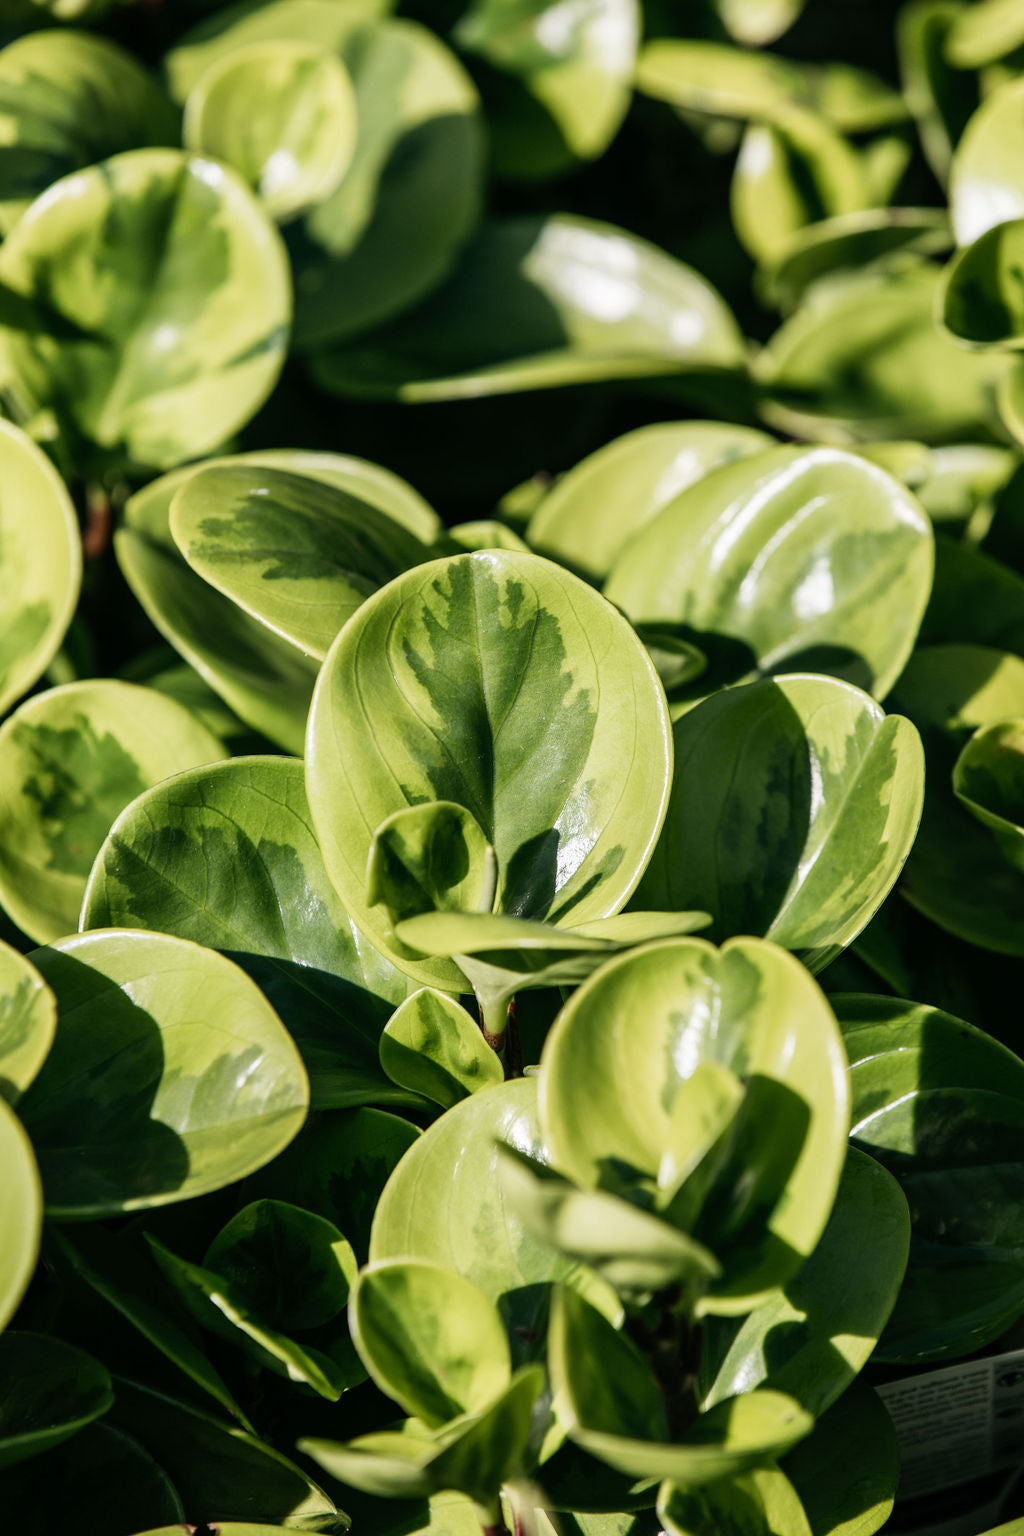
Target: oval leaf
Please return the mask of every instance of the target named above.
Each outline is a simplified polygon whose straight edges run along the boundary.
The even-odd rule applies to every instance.
[[[445,1109],[485,1087],[501,1083],[505,1078],[499,1056],[485,1041],[479,1024],[453,999],[434,989],[422,988],[400,1005],[382,1032],[379,1051],[381,1066],[393,1082],[433,1101]]]
[[[295,41],[254,42],[223,57],[205,71],[186,101],[183,128],[185,148],[230,164],[256,192],[272,217],[282,223],[323,200],[335,190],[351,163],[356,143],[357,124],[355,96],[347,72],[337,58],[313,45]],[[259,113],[253,114],[253,102],[259,101]]]
[[[664,1536],[744,1536],[755,1529],[767,1536],[812,1536],[812,1531],[801,1503],[791,1483],[779,1469],[765,1468],[751,1471],[694,1492],[676,1483],[668,1482],[659,1490],[658,1515],[664,1527]]]
[[[772,438],[756,429],[717,422],[658,423],[630,432],[592,453],[564,475],[544,497],[527,526],[528,543],[539,552],[597,583],[608,575],[627,541],[668,503],[712,469],[771,447]]]
[[[907,438],[931,443],[974,437],[991,438],[995,418],[992,393],[1009,365],[999,353],[970,354],[934,321],[934,313],[942,275],[939,268],[925,261],[880,271],[866,271],[817,288],[799,312],[781,327],[758,362],[767,397],[763,413],[771,424],[800,436],[836,441]]]
[[[740,370],[744,365],[743,346],[735,321],[715,289],[695,271],[654,246],[610,225],[564,214],[506,220],[489,226],[467,250],[453,276],[410,316],[378,331],[368,343],[317,355],[313,373],[324,389],[346,396],[424,401],[470,398],[605,379],[648,377],[706,369]]]
[[[990,1037],[950,1015],[901,1000],[853,997],[836,1000],[850,1062],[852,1138],[897,1177],[911,1206],[912,1244],[907,1276],[879,1350],[879,1357],[917,1362],[970,1354],[1001,1334],[1024,1309],[1024,1272],[1017,1186],[1021,1170],[1010,1149],[1024,1123],[1024,1064]]]
[[[110,1374],[96,1359],[60,1339],[36,1333],[7,1330],[0,1338],[0,1469],[50,1449],[105,1413],[114,1401]]]
[[[341,54],[355,90],[358,129],[352,162],[336,191],[289,230],[289,244],[296,277],[296,339],[302,349],[330,346],[377,325],[421,300],[446,277],[480,218],[485,149],[478,94],[467,72],[439,37],[413,20],[388,20],[353,34]]]
[[[420,1260],[377,1262],[359,1273],[348,1308],[353,1339],[372,1380],[407,1411],[435,1428],[464,1413],[479,1413],[511,1380],[510,1352],[501,1319],[493,1303],[469,1280],[441,1266]]]
[[[895,479],[859,458],[835,450],[782,447],[718,469],[681,494],[639,532],[624,551],[605,586],[606,595],[638,623],[678,623],[701,646],[703,634],[740,641],[761,670],[798,670],[802,663],[837,674],[884,698],[909,656],[931,587],[934,546],[928,522],[914,498]]]
[[[4,711],[38,679],[53,658],[75,610],[81,581],[82,556],[77,517],[65,484],[43,452],[20,429],[7,420],[0,420],[0,473],[4,487],[0,503],[0,546],[3,550],[5,583],[0,615],[0,712]]]
[[[424,546],[396,521],[362,499],[310,476],[264,466],[239,465],[205,468],[187,478],[175,494],[170,509],[170,531],[191,569],[250,615],[309,656],[322,660],[339,630],[366,598],[401,572],[427,558]]]
[[[74,335],[0,329],[0,364],[28,413],[51,412],[67,444],[89,443],[86,458],[97,464],[169,466],[214,448],[252,416],[276,382],[283,361],[291,304],[288,263],[275,230],[244,183],[227,167],[170,149],[142,149],[119,155],[56,182],[21,218],[2,246],[0,281],[31,302],[41,301]]]
[[[114,1530],[127,1536],[146,1521],[181,1521],[185,1515],[177,1491],[163,1467],[137,1440],[106,1422],[92,1423],[53,1449],[0,1473],[0,1497],[15,1526],[30,1530],[38,1521],[42,1504],[51,1503],[50,1489],[60,1489],[60,1496],[74,1512],[75,1536],[112,1536]]]
[[[700,907],[713,913],[715,940],[743,933],[762,935],[797,952],[813,972],[821,969],[861,932],[894,884],[915,840],[924,796],[924,757],[915,728],[900,716],[886,716],[873,700],[848,684],[818,676],[792,676],[721,691],[681,716],[674,726],[675,768],[667,820],[635,899],[637,903],[683,910]],[[719,771],[723,761],[734,765],[728,776]]]
[[[56,1027],[56,1001],[36,969],[15,950],[0,943],[0,1100],[15,1104],[38,1073],[52,1045]]]
[[[72,937],[32,954],[33,962],[57,996],[59,1019],[54,1048],[20,1105],[39,1157],[49,1213],[59,1219],[93,1219],[189,1198],[233,1182],[277,1155],[294,1137],[305,1117],[309,1088],[300,1056],[270,1005],[240,969],[220,955],[180,939],[125,930],[102,930]]]
[[[669,765],[664,698],[650,662],[624,620],[578,579],[535,557],[498,551],[430,563],[400,578],[363,605],[332,648],[319,681],[310,718],[307,773],[310,801],[329,873],[356,921],[380,947],[387,948],[388,919],[368,903],[365,884],[372,829],[406,806],[429,800],[450,801],[471,811],[498,858],[496,911],[566,923],[609,915],[622,906],[639,875],[663,815]],[[394,956],[417,979],[459,989],[461,975],[450,962],[416,963]],[[362,702],[371,693],[375,701],[372,722]]]
[[[176,773],[224,757],[224,745],[189,711],[152,689],[112,680],[74,682],[35,696],[20,706],[0,728],[0,900],[23,931],[42,944],[76,929],[89,872],[110,827],[124,808],[147,788]]]
[[[251,973],[298,1043],[311,1075],[311,1095],[317,1109],[369,1102],[407,1102],[408,1094],[390,1087],[378,1063],[378,1038],[395,1005],[406,997],[409,981],[357,931],[329,880],[311,823],[301,763],[284,758],[240,758],[180,776],[140,797],[115,824],[96,861],[83,908],[84,927],[126,926],[167,933],[224,951]]]
[[[466,1277],[501,1308],[507,1328],[513,1333],[520,1322],[531,1331],[550,1284],[579,1274],[580,1266],[533,1237],[518,1218],[498,1179],[498,1141],[505,1141],[538,1159],[544,1157],[536,1106],[537,1085],[534,1079],[517,1079],[476,1094],[449,1110],[413,1144],[391,1176],[376,1209],[370,1247],[371,1260],[413,1258],[435,1263]]]
[[[0,1248],[0,1329],[4,1328],[13,1315],[35,1270],[42,1230],[43,1194],[32,1146],[19,1121],[4,1100],[0,1098]]]
[[[1020,167],[1020,157],[1024,144],[1021,104],[1024,99],[1024,83],[1016,80],[1005,85],[986,99],[967,124],[952,160],[949,192],[951,217],[957,242],[961,246],[970,245],[998,224],[1024,216],[1024,179]]]
[[[832,1212],[818,1246],[785,1289],[764,1302],[736,1328],[720,1322],[716,1332],[729,1341],[704,1404],[710,1406],[736,1394],[765,1386],[789,1394],[817,1419],[837,1400],[868,1360],[891,1313],[905,1274],[910,1237],[910,1218],[905,1199],[896,1179],[871,1158],[850,1148]],[[849,1259],[855,1252],[864,1261],[855,1268]]]
[[[178,136],[176,114],[152,77],[131,54],[107,38],[84,32],[48,30],[17,38],[0,52],[0,142],[0,229],[6,234],[34,199],[56,179],[119,152],[144,146],[175,144]]]

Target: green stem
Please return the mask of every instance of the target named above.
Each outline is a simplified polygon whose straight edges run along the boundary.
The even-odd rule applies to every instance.
[[[481,1028],[485,1041],[500,1057],[504,1057],[505,1041],[508,1020],[508,1000],[503,996],[491,998],[478,995]]]

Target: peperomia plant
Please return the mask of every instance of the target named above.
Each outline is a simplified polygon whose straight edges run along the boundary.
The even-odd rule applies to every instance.
[[[1006,0],[863,0],[715,0],[675,10],[655,0],[407,0],[0,1],[0,1385],[0,1509],[25,1536],[269,1536],[290,1530],[408,1536],[896,1536],[963,1512],[956,1536],[1012,1536],[1021,1510],[1000,1483],[1005,1428],[930,1460],[900,1399],[918,1372],[956,1420],[960,1361],[989,1381],[1024,1317],[1024,1059],[1011,1009],[1024,943],[1024,311],[1022,296],[1024,7]]]

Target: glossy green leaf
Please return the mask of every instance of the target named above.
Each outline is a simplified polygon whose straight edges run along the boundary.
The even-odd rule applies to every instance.
[[[813,284],[841,273],[888,263],[904,252],[927,255],[945,252],[953,242],[945,211],[930,208],[876,207],[828,218],[808,226],[793,235],[781,257],[762,278],[765,292],[778,307],[788,312],[798,307]]]
[[[104,37],[84,32],[47,30],[20,37],[0,51],[0,228],[6,235],[25,209],[58,178],[117,153],[149,145],[173,145],[179,137],[175,112],[150,75],[128,51]]]
[[[907,1277],[879,1349],[880,1358],[919,1362],[970,1354],[1001,1334],[1024,1309],[1024,1267],[1017,1187],[1021,1171],[1012,1150],[1024,1119],[1024,1064],[989,1036],[940,1011],[896,999],[851,997],[836,1000],[850,1062],[852,1138],[898,1177],[911,1208],[912,1242]]]
[[[599,1191],[580,1189],[545,1165],[508,1146],[501,1146],[498,1167],[500,1180],[514,1211],[533,1235],[554,1249],[592,1267],[618,1291],[641,1294],[676,1287],[694,1299],[721,1271],[712,1254],[679,1230],[614,1195]]]
[[[306,772],[310,802],[328,870],[351,915],[376,944],[387,948],[387,917],[368,903],[364,879],[374,829],[395,812],[425,800],[453,801],[471,811],[498,858],[496,911],[566,924],[609,915],[623,905],[639,875],[664,813],[669,763],[664,696],[647,656],[625,621],[578,579],[537,557],[497,551],[432,562],[407,573],[362,606],[336,641],[321,672],[310,717]],[[416,963],[396,957],[417,979],[459,989],[460,973],[451,963]]]
[[[756,47],[772,42],[789,28],[798,19],[806,0],[714,0],[715,8],[731,36],[738,41]]]
[[[427,1467],[437,1450],[435,1438],[414,1418],[394,1428],[359,1436],[348,1444],[318,1439],[301,1439],[298,1448],[340,1482],[375,1498],[414,1500],[421,1504],[435,1489]]]
[[[354,1342],[368,1371],[381,1390],[431,1427],[438,1427],[465,1413],[479,1413],[512,1379],[509,1346],[496,1306],[469,1280],[441,1266],[420,1260],[398,1260],[373,1264],[361,1272],[352,1291],[349,1316]]]
[[[992,444],[966,443],[929,448],[919,445],[905,445],[909,455],[903,471],[893,466],[890,471],[906,482],[935,523],[968,520],[1002,491],[1017,468],[1018,460],[1013,450]],[[860,450],[884,467],[886,450],[890,448],[898,455],[900,444],[875,444]],[[942,540],[936,551],[937,566],[930,607],[935,603],[936,588],[941,584],[945,573],[940,568],[940,554],[949,554],[950,544]],[[984,559],[969,545],[958,545],[957,550],[967,558]],[[927,643],[928,611],[922,625],[921,639]]]
[[[636,71],[637,89],[680,109],[759,122],[773,122],[795,108],[815,111],[841,131],[865,131],[901,121],[907,112],[898,95],[877,76],[848,64],[801,65],[775,55],[750,51],[703,39],[655,38],[643,48]],[[738,13],[737,0],[731,0],[733,12]]]
[[[906,1202],[896,1179],[870,1158],[850,1148],[832,1212],[817,1247],[792,1280],[750,1314],[737,1328],[726,1324],[710,1325],[729,1341],[705,1401],[706,1406],[763,1386],[789,1394],[817,1419],[838,1399],[868,1360],[894,1306],[906,1268],[910,1236],[910,1220]]]
[[[65,1228],[49,1234],[62,1258],[85,1283],[120,1313],[143,1337],[248,1429],[253,1429],[220,1374],[206,1354],[198,1334],[141,1239],[122,1233],[111,1233],[98,1224],[78,1225],[71,1236]]]
[[[638,623],[679,625],[700,646],[703,637],[738,640],[759,670],[796,670],[802,663],[844,676],[884,698],[908,658],[927,600],[933,570],[933,544],[929,525],[915,499],[889,475],[857,457],[829,448],[778,447],[714,470],[669,503],[624,549],[605,586],[606,595]]]
[[[891,272],[865,272],[812,291],[803,308],[776,333],[761,359],[760,374],[768,396],[763,412],[770,423],[798,435],[837,441],[908,438],[929,442],[991,436],[994,423],[993,391],[1008,363],[1000,354],[969,354],[933,321],[941,271],[923,261]]]
[[[432,988],[422,988],[398,1006],[381,1035],[379,1051],[381,1065],[391,1081],[440,1105],[443,1110],[485,1087],[500,1083],[505,1078],[499,1056],[485,1041],[479,1024],[453,999]]]
[[[699,39],[658,38],[647,43],[640,53],[635,76],[637,90],[676,106],[704,113],[749,119],[764,119],[800,99],[804,89],[804,75],[799,66],[785,59]]]
[[[280,1536],[292,1528],[276,1525],[229,1522],[225,1523],[219,1522],[217,1528],[218,1536]],[[182,1536],[183,1528],[179,1525],[163,1527],[159,1529],[138,1533],[138,1536]],[[474,1530],[471,1536],[477,1536]]]
[[[342,56],[355,88],[358,129],[353,159],[339,188],[288,231],[296,279],[296,340],[301,348],[331,346],[382,323],[422,299],[448,274],[477,225],[481,208],[485,148],[477,92],[461,63],[435,34],[411,20],[388,20],[353,34]]]
[[[369,594],[428,555],[424,545],[393,519],[364,500],[311,476],[261,465],[238,464],[201,469],[183,482],[170,503],[170,529],[190,568],[255,619],[311,657],[321,661],[341,627]]]
[[[31,697],[0,726],[0,900],[24,932],[42,944],[76,929],[89,871],[110,827],[123,809],[143,791],[171,775],[224,756],[223,744],[186,709],[153,690],[111,680],[74,682]]]
[[[717,422],[656,423],[630,432],[592,453],[564,475],[543,498],[529,521],[526,538],[537,552],[566,565],[588,579],[598,582],[608,575],[628,540],[666,505],[712,469],[773,446],[769,436],[752,428]]]
[[[230,164],[256,192],[271,216],[282,223],[322,201],[336,189],[349,167],[355,149],[357,128],[355,96],[347,73],[338,59],[310,43],[277,40],[251,43],[224,56],[205,70],[186,100],[183,129],[185,148]],[[259,100],[259,113],[253,114],[253,102]]]
[[[518,1217],[497,1176],[499,1157],[497,1142],[505,1141],[537,1159],[545,1158],[536,1109],[537,1083],[532,1079],[517,1079],[476,1094],[451,1108],[412,1145],[389,1180],[376,1208],[369,1253],[373,1261],[406,1258],[431,1261],[467,1278],[502,1309],[507,1327],[536,1327],[535,1314],[550,1283],[579,1275],[580,1266],[534,1238]]]
[[[916,730],[904,717],[885,714],[867,695],[838,680],[808,675],[768,679],[717,693],[681,716],[674,725],[675,769],[666,823],[635,898],[638,904],[674,909],[698,908],[712,913],[715,940],[743,933],[762,935],[798,953],[814,972],[821,969],[864,928],[894,884],[914,843],[924,798],[924,756]],[[719,770],[723,761],[734,765],[728,776]]]
[[[310,1072],[312,1103],[317,1109],[369,1102],[408,1102],[409,1095],[390,1086],[378,1063],[378,1041],[388,1016],[409,990],[408,980],[356,929],[328,879],[311,823],[301,763],[284,758],[241,758],[178,777],[144,795],[117,820],[97,859],[83,908],[86,928],[122,925],[173,934],[228,953],[253,976],[298,1043]]]
[[[692,1420],[679,1440],[670,1441],[662,1396],[642,1352],[582,1298],[564,1287],[556,1295],[549,1338],[549,1364],[557,1409],[576,1442],[617,1469],[637,1478],[668,1478],[688,1489],[741,1473],[790,1448],[808,1433],[814,1421],[790,1398],[773,1391],[753,1391],[720,1403]]]
[[[304,1330],[320,1327],[338,1316],[348,1301],[357,1266],[351,1246],[333,1224],[307,1210],[277,1200],[260,1200],[244,1207],[222,1228],[207,1250],[205,1262],[227,1279],[272,1326]]]
[[[198,1324],[230,1342],[237,1342],[262,1365],[291,1382],[298,1383],[334,1403],[348,1387],[362,1378],[358,1369],[353,1373],[308,1342],[299,1342],[267,1324],[229,1281],[204,1265],[194,1264],[173,1253],[150,1235],[149,1245],[161,1272]]]
[[[37,1075],[52,1045],[56,1027],[56,1004],[52,993],[34,967],[19,953],[5,944],[0,944],[0,1099],[14,1105]]]
[[[637,0],[594,0],[567,19],[552,0],[474,0],[461,17],[452,35],[458,46],[488,63],[499,75],[488,95],[488,124],[492,137],[495,168],[499,174],[529,180],[547,177],[602,154],[616,134],[630,104],[633,70],[641,21]]]
[[[784,1474],[777,1469],[763,1468],[708,1485],[695,1492],[669,1481],[659,1490],[658,1511],[666,1536],[745,1536],[756,1531],[764,1536],[813,1536],[798,1495]]]
[[[998,224],[1024,216],[1024,179],[1020,167],[1020,155],[1024,142],[1021,103],[1024,98],[1024,83],[1016,81],[1004,86],[987,98],[970,119],[953,158],[949,192],[951,217],[958,244],[967,247]]]
[[[723,1265],[723,1274],[704,1304],[709,1311],[743,1312],[790,1277],[816,1246],[831,1210],[845,1152],[847,1092],[842,1048],[830,1008],[804,969],[784,951],[756,939],[733,939],[720,951],[699,939],[683,939],[641,949],[609,963],[573,994],[548,1037],[542,1058],[541,1111],[545,1142],[552,1164],[584,1188],[621,1188],[623,1179],[649,1190],[669,1153],[667,1199],[711,1152],[713,1173],[692,1233]],[[726,1069],[747,1086],[745,1099],[714,1103],[708,1069]],[[783,1119],[790,1135],[778,1135]]]
[[[7,1330],[0,1338],[0,1470],[45,1451],[71,1436],[108,1410],[114,1399],[109,1373],[95,1358],[61,1340],[44,1334]]]
[[[751,124],[744,134],[731,185],[731,218],[738,238],[755,260],[771,264],[786,256],[795,235],[810,224],[862,210],[871,202],[864,164],[852,146],[821,117],[810,111],[791,108],[776,114],[771,121]]]
[[[248,1183],[248,1194],[285,1201],[316,1213],[344,1232],[359,1260],[385,1255],[369,1255],[371,1225],[382,1191],[405,1153],[420,1140],[420,1131],[408,1121],[373,1108],[321,1113],[313,1116],[291,1146]]]
[[[19,1105],[39,1158],[49,1213],[63,1219],[96,1218],[188,1198],[231,1183],[277,1155],[295,1135],[307,1114],[308,1084],[300,1056],[270,1005],[243,972],[220,954],[166,935],[111,929],[74,936],[33,954],[32,961],[57,996],[59,1021],[55,1042],[43,1067]]]
[[[66,177],[25,213],[2,246],[0,280],[28,299],[45,298],[48,308],[86,334],[74,339],[0,329],[0,366],[27,420],[45,413],[73,447],[80,438],[94,446],[100,463],[169,466],[215,447],[250,418],[275,385],[283,360],[292,303],[286,258],[275,230],[246,186],[226,167],[167,148],[130,151]]]
[[[934,923],[975,945],[1011,954],[1024,954],[1024,884],[1018,871],[1006,861],[993,830],[982,825],[954,795],[952,777],[958,753],[974,729],[1024,714],[1024,661],[1015,655],[977,644],[923,646],[914,656],[900,680],[892,703],[907,713],[923,733],[929,762],[928,785],[920,831],[902,877],[901,892]]]
[[[862,1381],[857,1381],[815,1425],[809,1436],[785,1458],[784,1469],[801,1499],[814,1536],[872,1536],[885,1525],[892,1510],[900,1465],[900,1453],[893,1422],[876,1393]]]
[[[610,225],[566,214],[511,219],[489,225],[468,249],[451,278],[414,312],[375,333],[365,342],[316,355],[313,373],[322,387],[345,396],[420,401],[462,399],[593,381],[744,368],[743,345],[733,317],[714,288],[699,273],[644,241]]]
[[[957,339],[981,345],[1024,346],[1024,295],[1021,291],[1019,274],[1024,253],[1024,218],[1016,218],[987,229],[957,257],[948,269],[941,297],[941,316],[943,324]],[[1022,185],[1021,207],[1024,212],[1024,189]]]
[[[949,33],[946,48],[950,62],[960,69],[978,68],[1001,59],[1024,45],[1024,16],[1015,0],[978,0],[973,4],[962,8]]]
[[[194,472],[190,470],[162,479],[133,498],[127,508],[125,524],[114,534],[118,561],[127,582],[154,625],[240,717],[286,751],[301,752],[309,704],[316,675],[316,663],[223,597],[191,570],[172,539],[168,516],[172,488],[164,483]]]
[[[55,655],[73,614],[79,595],[82,561],[77,518],[67,488],[44,453],[13,423],[0,419],[0,472],[4,488],[0,501],[0,537],[5,575],[4,598],[0,610],[0,711],[4,711],[36,682]]]
[[[1004,857],[1017,869],[1024,868],[1024,740],[1024,721],[1017,719],[992,724],[977,731],[960,754],[953,772],[953,788],[958,797],[975,818],[994,832]]]
[[[116,1400],[110,1418],[119,1425],[131,1425],[131,1432],[159,1459],[177,1488],[189,1522],[203,1521],[212,1510],[218,1510],[217,1521],[287,1521],[290,1526],[323,1532],[327,1536],[343,1536],[351,1522],[305,1472],[269,1446],[244,1431],[139,1383],[115,1380]]]
[[[171,95],[181,105],[205,73],[228,57],[253,44],[301,42],[315,45],[326,52],[339,52],[352,33],[388,13],[387,0],[349,0],[343,5],[334,0],[239,0],[234,4],[219,7],[180,37],[164,56],[164,67]]]
[[[4,1328],[15,1312],[34,1272],[39,1251],[43,1216],[43,1195],[32,1145],[21,1124],[4,1099],[0,1097],[0,1257],[0,1329]]]
[[[73,1517],[75,1536],[132,1536],[145,1521],[180,1521],[185,1514],[177,1490],[160,1462],[133,1437],[105,1422],[92,1423],[52,1450],[0,1473],[0,1500],[13,1530],[47,1529],[55,1517],[64,1524]]]
[[[953,152],[970,117],[978,105],[979,94],[977,78],[952,66],[947,50],[951,35],[964,8],[957,0],[911,0],[900,8],[896,30],[905,99],[917,123],[924,153],[939,181],[945,186]]]
[[[169,517],[173,496],[198,469],[193,465],[164,476],[130,498],[125,510],[125,525],[115,533],[115,549],[125,578],[155,626],[242,719],[288,751],[301,752],[316,666],[238,608],[190,570],[171,535]],[[352,456],[280,449],[209,462],[205,467],[254,465],[307,475],[371,503],[428,543],[440,533],[440,520],[408,484],[385,469]]]
[[[448,537],[459,551],[473,552],[490,549],[501,549],[524,553],[529,552],[529,547],[512,528],[496,520],[483,519],[457,524],[447,530]]]

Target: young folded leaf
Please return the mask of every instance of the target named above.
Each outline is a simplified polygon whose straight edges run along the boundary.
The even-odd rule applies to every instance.
[[[845,1060],[835,1019],[817,986],[793,958],[773,945],[751,939],[732,940],[719,950],[699,939],[683,939],[640,948],[603,966],[566,1004],[544,1044],[539,1097],[546,1155],[557,1169],[583,1188],[631,1192],[634,1203],[651,1204],[666,1154],[672,1154],[664,1214],[686,1209],[687,1176],[706,1183],[691,1234],[714,1254],[724,1271],[701,1304],[707,1311],[744,1312],[793,1273],[814,1249],[829,1217],[845,1154],[848,1101]],[[744,1088],[741,1100],[720,1070],[694,1077],[704,1062],[726,1069]],[[713,1177],[702,1181],[700,1160],[710,1156]],[[685,1108],[677,1119],[673,1109],[679,1092]]]
[[[433,988],[420,989],[396,1009],[381,1035],[379,1050],[381,1066],[393,1082],[436,1103],[444,1110],[475,1092],[505,1080],[499,1055],[485,1042],[480,1026],[458,1002]]]
[[[511,1381],[511,1360],[503,1323],[494,1305],[472,1282],[442,1266],[420,1260],[380,1261],[362,1270],[353,1287],[348,1309],[352,1336],[365,1366],[379,1388],[431,1428],[439,1428],[459,1416],[481,1412]]]
[[[489,913],[495,897],[498,871],[495,852],[472,813],[463,806],[449,801],[432,801],[410,806],[385,819],[373,835],[367,866],[366,901],[369,907],[384,906],[394,930],[407,919],[432,912]],[[401,946],[401,941],[391,936],[392,945]]]
[[[709,1282],[720,1274],[720,1267],[711,1253],[671,1225],[612,1194],[579,1189],[548,1166],[507,1145],[499,1144],[498,1175],[507,1197],[528,1230],[555,1249],[590,1266],[620,1293],[639,1296],[677,1286],[694,1303]]]
[[[555,1296],[549,1339],[549,1364],[556,1407],[573,1440],[615,1468],[636,1478],[670,1479],[687,1489],[743,1472],[785,1452],[810,1432],[814,1422],[793,1399],[774,1391],[753,1391],[724,1401],[706,1413],[695,1414],[687,1400],[688,1387],[685,1376],[660,1389],[642,1352],[590,1305],[572,1291],[562,1287]]]

